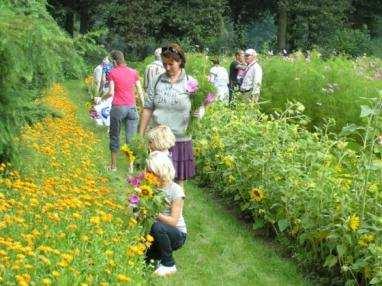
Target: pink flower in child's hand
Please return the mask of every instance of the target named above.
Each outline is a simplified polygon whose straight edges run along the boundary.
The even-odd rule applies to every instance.
[[[140,200],[139,196],[135,195],[131,195],[129,198],[129,201],[131,205],[135,206],[139,204]]]
[[[207,106],[211,104],[213,102],[214,102],[216,96],[214,95],[216,94],[209,92],[211,93],[208,93],[204,100],[204,105]]]
[[[198,82],[196,80],[192,79],[191,79],[187,81],[186,86],[186,91],[189,93],[195,93],[198,89]]]

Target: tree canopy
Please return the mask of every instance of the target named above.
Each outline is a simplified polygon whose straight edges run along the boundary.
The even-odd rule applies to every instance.
[[[107,28],[108,32],[99,40],[107,48],[119,48],[138,58],[143,57],[165,42],[176,41],[190,49],[208,49],[214,52],[222,52],[252,46],[258,49],[289,50],[307,50],[316,48],[328,53],[335,52],[343,52],[355,55],[370,53],[371,39],[381,37],[382,0],[371,1],[361,0],[316,1],[312,0],[256,0],[252,1],[232,0],[213,1],[209,0],[176,1],[164,0],[153,1],[143,0],[113,0],[109,1],[101,0],[67,0],[63,1],[49,0],[50,11],[60,25],[72,36],[78,33],[83,34],[94,29]]]

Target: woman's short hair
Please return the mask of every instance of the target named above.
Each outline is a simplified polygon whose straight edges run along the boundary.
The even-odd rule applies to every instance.
[[[176,140],[174,135],[169,127],[165,125],[160,125],[150,130],[147,134],[148,139],[150,143],[150,147],[155,150],[162,151],[167,150],[174,146],[175,144],[175,140]]]
[[[243,50],[239,50],[235,52],[235,55],[236,57],[240,55],[240,54],[244,54],[244,51]]]
[[[117,63],[117,65],[125,63],[124,56],[122,52],[118,50],[113,50],[110,54],[110,56],[112,59],[113,60]]]
[[[164,47],[162,47],[162,58],[171,59],[175,61],[180,62],[180,67],[183,68],[185,67],[186,59],[185,54],[180,45],[179,45],[175,43],[172,43]]]
[[[170,158],[166,153],[158,151],[155,151],[150,153],[146,161],[148,170],[156,175],[166,184],[167,184],[174,180],[175,176],[175,168],[174,168],[172,160]]]

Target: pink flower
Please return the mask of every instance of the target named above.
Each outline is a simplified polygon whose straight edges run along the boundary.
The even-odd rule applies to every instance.
[[[138,187],[140,185],[142,178],[139,176],[135,176],[137,177],[129,177],[128,179],[128,183],[134,187]]]
[[[207,106],[211,104],[211,103],[215,101],[216,96],[215,94],[210,92],[211,93],[208,93],[204,100],[204,105]]]
[[[131,205],[135,206],[139,204],[140,200],[139,196],[135,195],[131,195],[129,198],[129,201]]]
[[[197,92],[198,88],[199,88],[198,86],[198,82],[196,80],[192,79],[191,79],[187,81],[186,86],[186,91],[189,93],[193,93]]]

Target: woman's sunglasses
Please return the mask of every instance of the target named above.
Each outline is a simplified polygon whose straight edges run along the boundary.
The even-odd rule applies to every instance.
[[[179,56],[179,52],[177,50],[170,46],[168,46],[160,48],[162,49],[162,53],[166,52],[167,51],[178,54]]]

